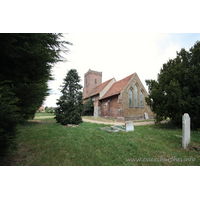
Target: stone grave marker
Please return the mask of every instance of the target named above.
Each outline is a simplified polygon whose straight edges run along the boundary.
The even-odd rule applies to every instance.
[[[147,119],[149,119],[148,113],[145,112],[144,114],[144,118]]]
[[[125,122],[124,117],[117,117],[117,122],[124,122],[124,120]]]
[[[127,121],[126,123],[125,121],[126,127],[126,132],[133,131],[134,131],[134,128],[133,121]]]
[[[186,112],[182,117],[182,145],[185,150],[190,142],[190,118],[188,114]]]

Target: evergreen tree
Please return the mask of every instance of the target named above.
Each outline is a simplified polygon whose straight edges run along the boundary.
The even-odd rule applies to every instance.
[[[64,80],[64,81],[61,92],[62,92],[62,95],[56,104],[57,104],[57,109],[56,107],[55,112],[57,123],[61,123],[62,125],[73,124],[78,124],[82,122],[81,114],[83,110],[83,106],[82,91],[81,93],[82,86],[79,84],[80,80],[77,70],[73,69],[71,69],[67,74]]]
[[[156,121],[158,122],[169,117],[174,125],[178,125],[181,126],[182,122],[182,115],[187,112],[191,118],[191,123],[193,128],[197,127],[198,129],[200,118],[200,42],[197,41],[194,46],[188,52],[184,49],[177,53],[176,59],[170,59],[167,63],[163,64],[163,66],[158,75],[158,80],[146,80],[147,85],[149,86],[149,94],[147,98],[146,96],[146,101],[156,115]]]
[[[20,108],[20,115],[22,120],[26,120],[34,117],[35,112],[42,104],[45,98],[48,94],[48,90],[47,81],[52,80],[51,71],[54,64],[58,62],[63,60],[59,52],[67,51],[65,45],[70,43],[62,40],[62,34],[45,33],[39,34],[28,34],[0,34],[0,53],[1,67],[0,80],[1,82],[8,81],[12,81],[12,91],[17,97],[19,101],[18,101],[16,106]]]
[[[16,96],[12,91],[12,83],[7,81],[7,82],[2,83],[0,82],[0,128],[0,159],[1,160],[2,157],[7,155],[7,150],[10,146],[16,144],[13,142],[15,142],[17,131],[16,127],[17,125],[20,121],[20,116],[19,112],[20,110],[16,105],[19,99]],[[0,165],[1,165],[1,161],[0,161]]]
[[[2,33],[0,36],[0,60],[1,62],[0,67],[1,71],[0,76],[0,138],[0,147],[1,155],[5,155],[8,148],[12,143],[17,133],[16,126],[20,123],[34,117],[36,110],[41,106],[43,101],[48,94],[47,80],[52,80],[51,74],[51,70],[54,64],[63,60],[60,53],[69,50],[64,46],[71,43],[62,40],[62,34],[45,33],[39,34],[6,34]]]

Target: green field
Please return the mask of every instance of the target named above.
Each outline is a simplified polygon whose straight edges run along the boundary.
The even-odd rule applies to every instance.
[[[107,125],[83,122],[77,127],[68,127],[57,124],[52,115],[44,115],[38,114],[34,120],[39,119],[40,122],[28,122],[25,124],[19,126],[19,133],[17,141],[17,150],[12,154],[11,165],[40,166],[57,166],[61,165],[66,166],[150,166],[182,166],[190,165],[191,166],[200,165],[200,151],[195,147],[200,147],[200,131],[191,131],[191,145],[197,149],[189,148],[185,150],[181,147],[182,139],[182,130],[180,129],[171,128],[166,124],[158,125],[136,126],[134,132],[123,132],[111,133],[101,130],[100,127],[104,127]]]

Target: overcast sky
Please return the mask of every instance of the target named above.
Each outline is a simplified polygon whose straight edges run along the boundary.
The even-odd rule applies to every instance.
[[[63,83],[63,80],[69,69],[77,69],[82,81],[81,82],[83,87],[84,74],[90,69],[102,72],[102,82],[106,81],[111,78],[115,77],[117,81],[126,77],[135,72],[137,73],[148,92],[148,88],[145,83],[145,79],[157,79],[157,75],[160,71],[163,64],[167,62],[170,58],[172,59],[176,57],[176,51],[180,51],[182,47],[188,50],[198,40],[200,40],[200,34],[197,33],[193,34],[186,33],[178,34],[174,34],[134,33],[98,33],[85,33],[75,34],[71,33],[67,34],[64,34],[65,40],[74,44],[72,46],[68,46],[70,50],[68,54],[63,56],[68,60],[64,63],[57,63],[51,72],[56,80],[49,82],[50,94],[44,103],[45,106],[56,106],[56,100],[61,96],[59,88]]]
[[[4,1],[0,15],[2,19],[1,28],[4,32],[12,32],[49,33],[47,32],[65,33],[65,40],[73,43],[73,46],[69,46],[70,52],[65,56],[68,62],[56,64],[52,71],[54,75],[55,80],[48,83],[51,95],[46,98],[44,106],[56,106],[56,101],[60,96],[59,86],[63,83],[63,79],[66,75],[68,70],[76,68],[82,80],[81,84],[83,84],[84,74],[90,69],[103,72],[103,82],[111,78],[115,77],[117,81],[135,72],[137,73],[148,92],[145,82],[146,79],[157,79],[157,75],[160,71],[163,64],[167,62],[169,58],[175,58],[176,52],[183,48],[188,49],[193,46],[196,41],[200,39],[200,34],[189,34],[192,33],[199,33],[199,10],[198,1],[194,0],[186,1],[175,0],[161,1],[156,0],[150,1],[146,0],[138,1],[123,0],[123,1],[104,0],[98,1],[90,0],[80,1],[82,0],[65,1],[59,0],[52,4],[45,1],[35,1],[30,5],[21,1],[12,1],[12,7],[10,1]],[[17,5],[21,8],[16,9]]]

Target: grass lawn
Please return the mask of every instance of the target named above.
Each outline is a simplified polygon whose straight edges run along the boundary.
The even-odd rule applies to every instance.
[[[36,118],[40,117],[40,121],[41,122],[30,122],[19,126],[18,149],[15,153],[11,165],[48,166],[57,166],[61,165],[68,166],[150,166],[163,166],[200,165],[200,152],[192,148],[185,150],[181,147],[182,139],[182,129],[174,129],[165,124],[158,125],[136,126],[134,132],[127,132],[110,133],[99,129],[107,125],[102,124],[97,124],[85,122],[81,123],[78,127],[66,127],[59,124],[51,117],[54,115],[49,115],[50,118],[41,118],[43,115],[36,114]],[[197,147],[200,146],[200,131],[191,131],[191,137],[192,145]]]

